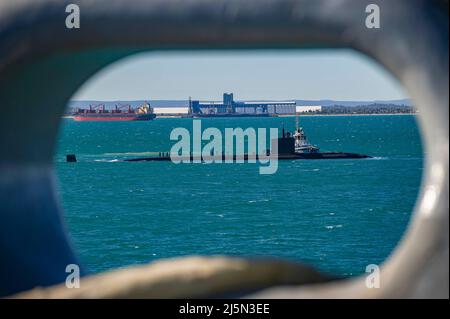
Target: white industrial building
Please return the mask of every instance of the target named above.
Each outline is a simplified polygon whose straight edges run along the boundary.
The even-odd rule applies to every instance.
[[[153,112],[158,115],[187,115],[188,113],[189,108],[187,106],[183,107],[185,106],[181,107],[153,107]]]
[[[310,113],[321,112],[322,110],[322,106],[318,105],[305,106],[301,106],[297,105],[296,108],[296,112],[299,113]]]
[[[250,102],[236,103],[235,110],[239,113],[254,113],[258,114],[263,112],[262,107],[268,108],[265,111],[271,114],[293,114],[295,109],[297,113],[313,113],[322,111],[322,106],[318,105],[305,106],[301,106],[295,105],[295,102],[287,101],[280,102]],[[181,106],[179,107],[153,107],[153,112],[157,115],[165,115],[169,116],[182,115],[189,115],[189,106]],[[208,106],[211,107],[216,104],[208,102]],[[200,108],[204,104],[200,103]],[[223,105],[219,103],[216,105]]]

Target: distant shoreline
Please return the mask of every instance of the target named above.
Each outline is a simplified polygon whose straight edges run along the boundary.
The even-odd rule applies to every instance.
[[[417,115],[418,113],[378,113],[376,114],[299,114],[299,116],[304,117],[324,117],[337,116],[341,117],[348,116],[398,116]],[[157,114],[156,119],[161,118],[192,118],[185,115],[158,115]],[[263,118],[275,118],[279,117],[281,118],[294,117],[297,115],[291,114],[287,115],[279,115],[275,116],[265,117]],[[224,116],[219,118],[240,118],[239,116],[230,116],[228,117]],[[203,117],[199,118],[195,118],[198,119],[213,118],[217,118],[219,117]],[[257,117],[259,116],[254,116]],[[246,117],[241,117],[244,118]]]
[[[328,116],[398,116],[413,115],[417,115],[420,113],[376,113],[372,114],[299,114],[299,116],[309,116],[313,117]],[[280,115],[277,117],[295,117],[296,115]]]
[[[357,116],[414,116],[420,113],[376,113],[374,114],[299,114],[299,116],[305,117],[331,117],[336,116],[334,117]],[[192,118],[185,115],[156,115],[155,119],[162,118],[166,119],[171,118]],[[287,115],[279,115],[268,118],[274,118],[278,117],[283,118],[290,117],[294,117],[297,115],[291,114]],[[64,119],[73,119],[73,115],[65,115],[61,117]],[[239,118],[238,116],[234,117],[230,116],[231,117],[221,117],[224,118]],[[202,117],[203,119],[209,117]],[[259,116],[254,116],[257,117]]]

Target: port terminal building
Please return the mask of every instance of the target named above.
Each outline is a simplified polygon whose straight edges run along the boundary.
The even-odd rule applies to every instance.
[[[223,101],[211,101],[189,100],[188,106],[169,107],[165,106],[157,107],[153,107],[153,111],[156,115],[161,117],[168,116],[184,116],[188,117],[193,116],[202,116],[206,117],[223,116],[265,116],[294,115],[296,112],[302,114],[311,114],[319,112],[323,109],[321,105],[297,105],[296,101],[235,101],[232,93],[223,93]]]
[[[205,101],[193,100],[189,102],[190,113],[193,115],[205,116],[236,115],[284,115],[295,114],[297,105],[295,101],[250,101],[244,102],[234,101],[233,93],[223,93],[223,101]]]

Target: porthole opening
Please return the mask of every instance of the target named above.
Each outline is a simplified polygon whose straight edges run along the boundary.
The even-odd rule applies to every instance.
[[[349,50],[293,51],[213,51],[142,53],[119,61],[103,69],[82,86],[69,103],[59,136],[55,162],[64,211],[74,243],[86,268],[93,273],[133,264],[142,264],[163,258],[193,255],[269,256],[310,264],[324,272],[347,276],[360,275],[371,264],[379,265],[389,256],[406,229],[418,194],[423,167],[423,152],[416,120],[416,109],[399,85],[381,67],[362,55]],[[294,133],[298,122],[311,144],[320,148],[320,152],[346,152],[369,155],[368,159],[279,160],[275,174],[260,174],[258,164],[244,163],[223,164],[187,163],[176,164],[171,161],[123,161],[139,158],[164,156],[176,142],[170,139],[173,129],[182,128],[194,135],[194,122],[200,122],[203,129],[216,128],[225,135],[226,128],[278,129],[280,137],[283,130]],[[147,121],[73,120],[79,110],[89,110],[97,117],[133,113],[147,102],[157,118]],[[76,154],[76,163],[67,163],[67,154]],[[193,105],[198,101],[201,114],[194,115]],[[244,138],[244,152],[249,152],[248,138]],[[233,93],[231,105],[224,93]]]

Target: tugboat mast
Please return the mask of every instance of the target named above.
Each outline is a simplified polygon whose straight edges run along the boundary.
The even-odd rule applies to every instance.
[[[305,135],[303,130],[299,125],[299,114],[296,110],[295,115],[296,113],[296,128],[293,136],[294,138],[295,148],[295,152],[304,154],[305,153],[317,153],[319,152],[319,148],[315,146],[308,143],[306,135]]]

